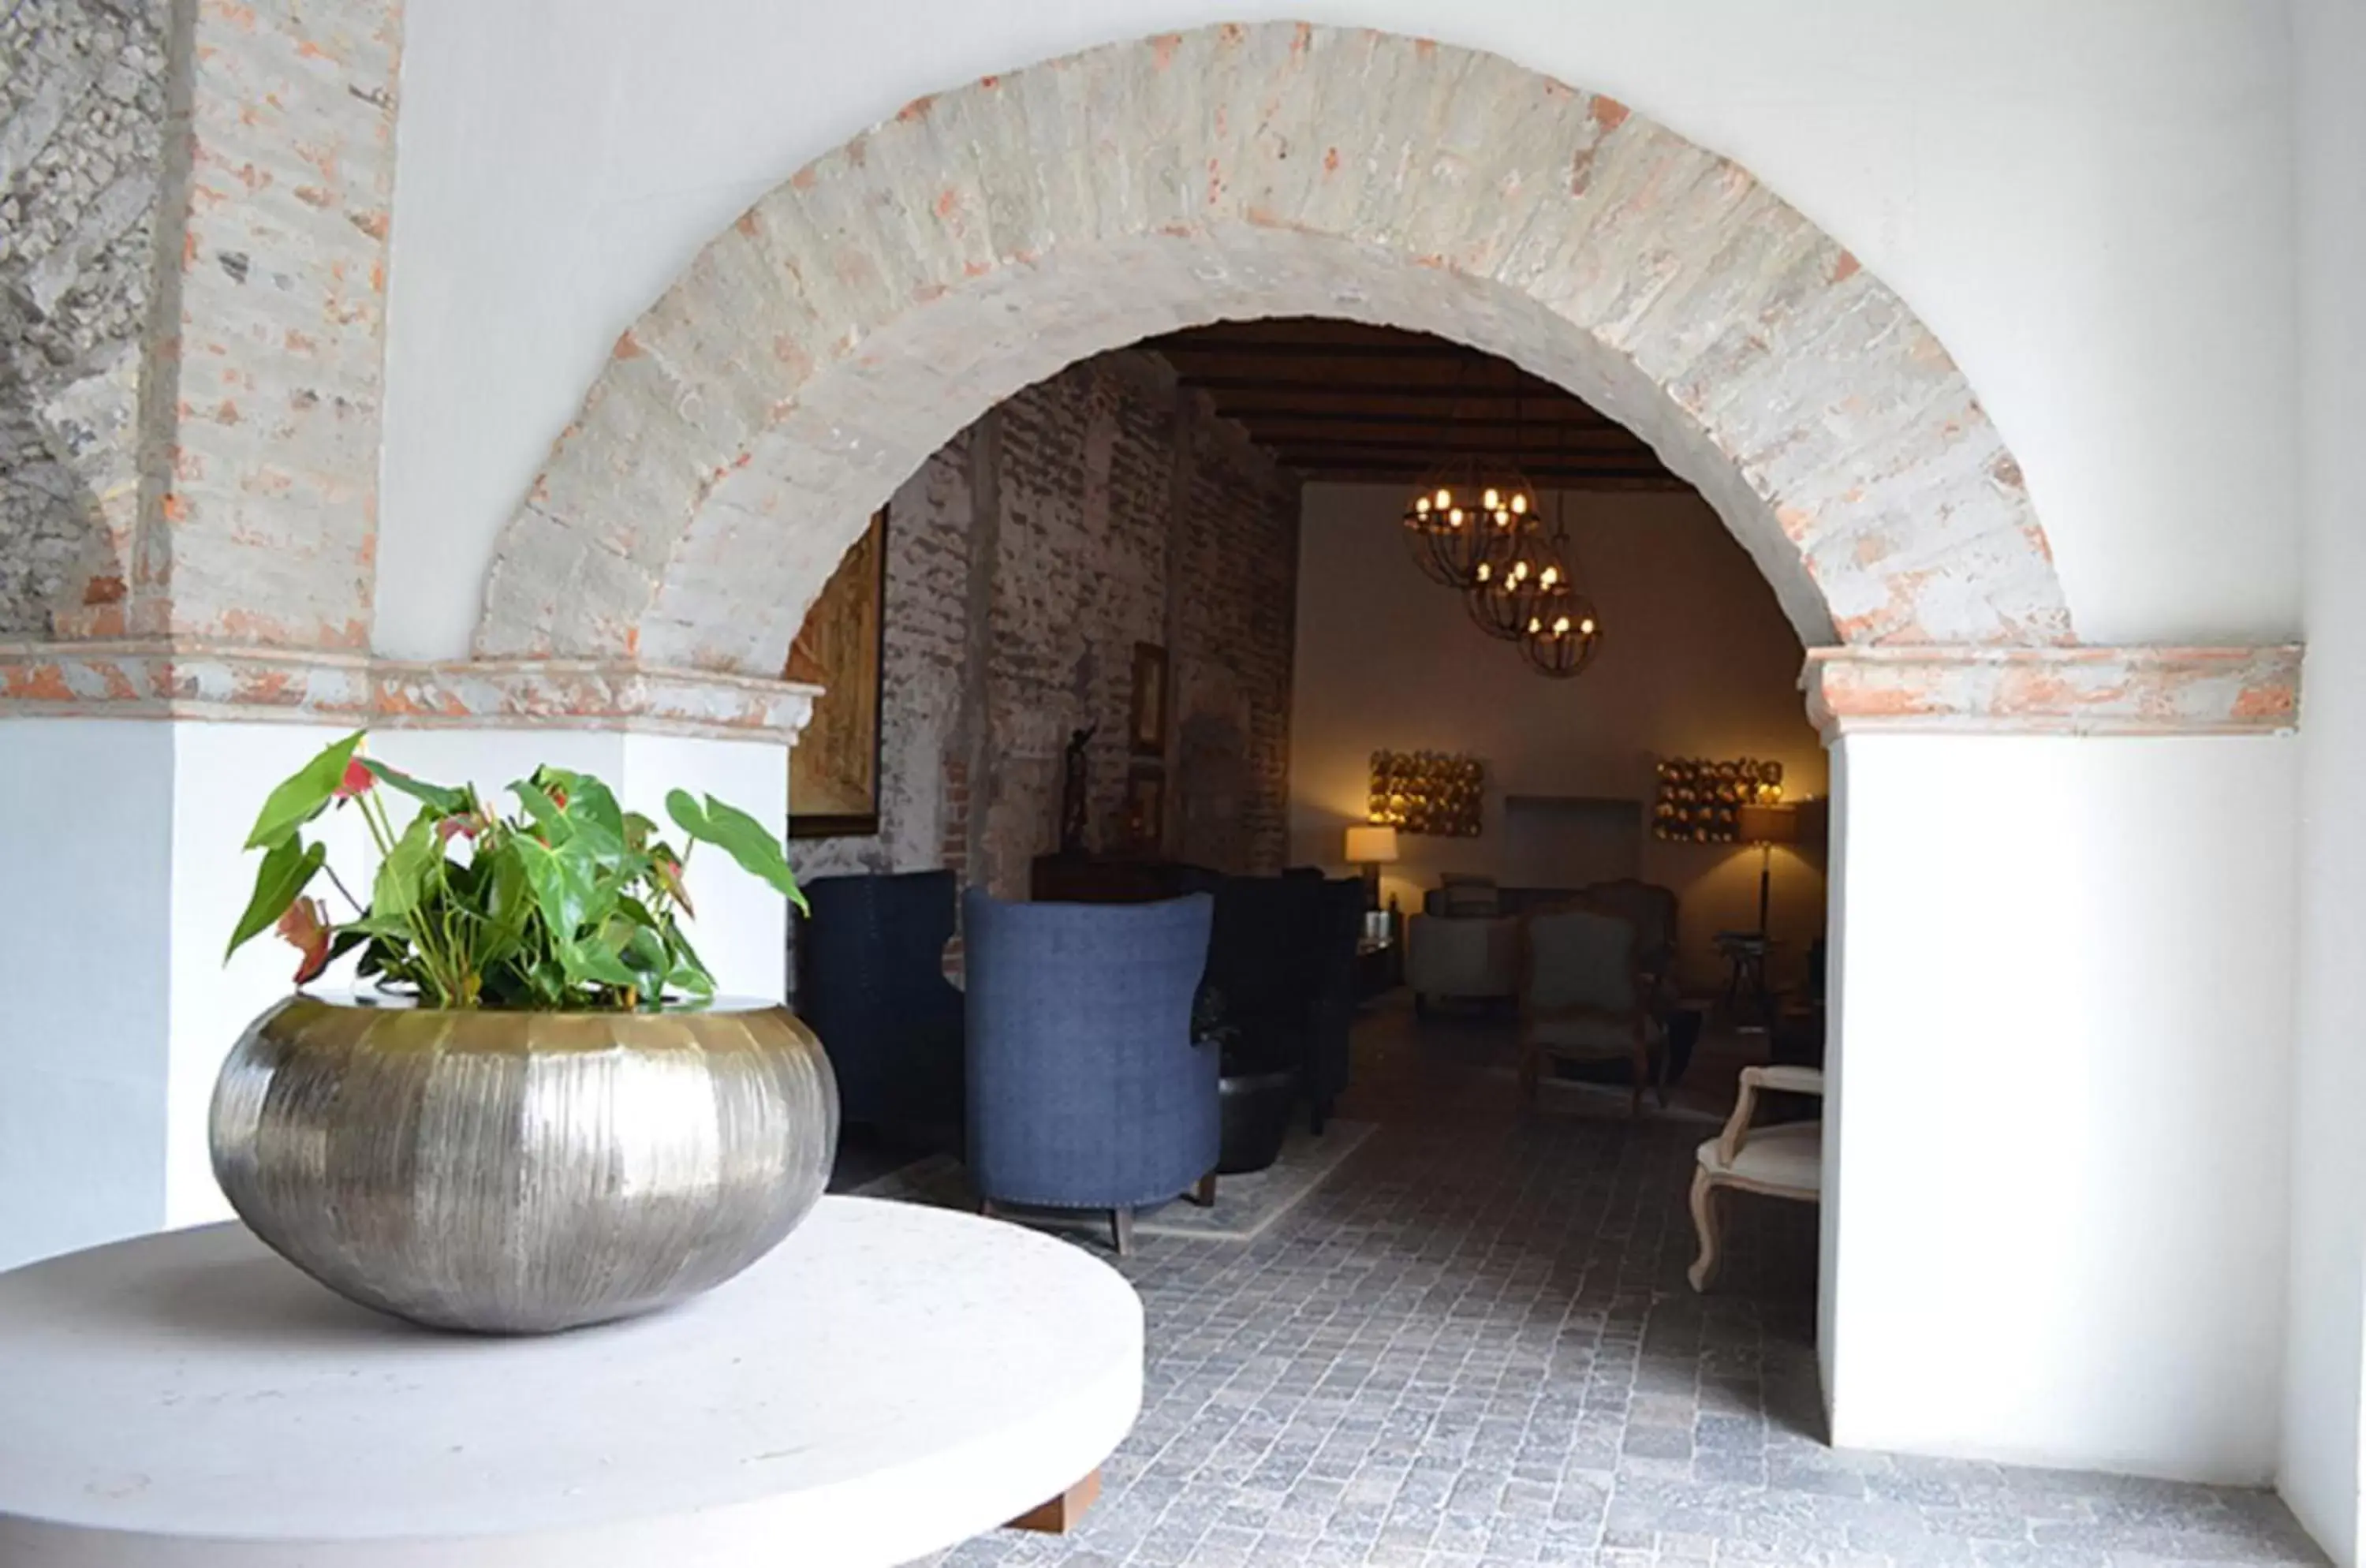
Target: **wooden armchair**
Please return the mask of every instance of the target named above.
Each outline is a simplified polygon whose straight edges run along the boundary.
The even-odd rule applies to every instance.
[[[1715,1277],[1719,1258],[1716,1192],[1723,1187],[1808,1203],[1820,1201],[1822,1121],[1786,1122],[1756,1129],[1752,1125],[1760,1089],[1822,1096],[1825,1082],[1821,1069],[1792,1066],[1766,1066],[1743,1068],[1737,1104],[1718,1137],[1699,1145],[1690,1203],[1699,1242],[1699,1255],[1687,1274],[1696,1292],[1706,1291]]]
[[[1664,1066],[1664,1027],[1653,1010],[1651,983],[1641,967],[1643,943],[1637,924],[1626,916],[1582,906],[1537,912],[1522,921],[1519,1079],[1524,1101],[1535,1105],[1548,1061],[1623,1059],[1631,1065],[1630,1114],[1639,1114],[1645,1086],[1655,1082],[1654,1061]],[[1655,1084],[1662,1105],[1668,1098],[1663,1076]]]

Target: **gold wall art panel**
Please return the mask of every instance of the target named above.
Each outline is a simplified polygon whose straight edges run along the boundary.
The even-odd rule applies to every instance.
[[[1726,843],[1739,842],[1739,811],[1742,806],[1778,803],[1783,799],[1783,768],[1781,762],[1746,758],[1722,761],[1691,758],[1662,759],[1657,765],[1657,785],[1652,825],[1654,838],[1667,841]]]
[[[1482,834],[1483,816],[1484,764],[1479,758],[1426,750],[1405,752],[1380,750],[1372,753],[1369,814],[1371,822],[1394,824],[1402,832],[1472,839]]]

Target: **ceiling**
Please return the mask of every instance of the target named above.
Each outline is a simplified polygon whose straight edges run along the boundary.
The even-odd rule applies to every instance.
[[[1427,334],[1325,319],[1277,318],[1225,322],[1148,339],[1141,346],[1166,357],[1184,385],[1198,388],[1257,442],[1310,479],[1411,482],[1457,454],[1474,453],[1515,460],[1535,482],[1579,490],[1688,490],[1639,438],[1559,388],[1492,355]]]

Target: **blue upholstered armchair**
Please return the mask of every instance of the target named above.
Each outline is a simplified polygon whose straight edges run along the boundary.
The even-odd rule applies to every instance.
[[[974,888],[966,897],[968,1166],[987,1213],[997,1203],[1110,1211],[1117,1250],[1130,1251],[1132,1210],[1186,1194],[1211,1202],[1220,1140],[1219,1053],[1191,1041],[1191,1006],[1206,962],[1213,901],[1206,895],[1136,905],[1004,904]]]
[[[956,888],[951,871],[824,877],[806,885],[813,916],[797,932],[799,1012],[819,1037],[831,1061],[847,1122],[903,1129],[957,1129],[963,1121],[963,998],[942,973],[943,953],[954,929]]]

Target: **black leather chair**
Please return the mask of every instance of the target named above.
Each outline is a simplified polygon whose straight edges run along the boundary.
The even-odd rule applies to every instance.
[[[963,994],[942,973],[943,953],[955,927],[956,882],[949,870],[909,874],[817,878],[805,886],[812,912],[797,931],[798,1012],[818,1035],[838,1078],[843,1121],[881,1128],[922,1131],[958,1129],[965,1108]]]
[[[1319,1133],[1348,1080],[1350,1033],[1356,1009],[1356,953],[1365,902],[1362,881],[1288,874],[1279,877],[1225,877],[1218,884],[1207,981],[1222,1000],[1222,1021],[1234,1031],[1235,1055],[1253,1070],[1286,1066],[1297,1074],[1313,1128]]]

